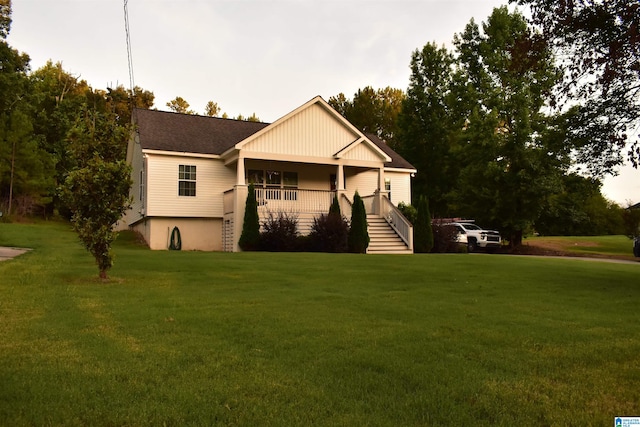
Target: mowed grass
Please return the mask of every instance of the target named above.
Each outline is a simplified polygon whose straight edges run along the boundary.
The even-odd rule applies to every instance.
[[[640,414],[640,265],[473,254],[392,256],[313,254],[163,252],[138,247],[128,233],[115,244],[116,262],[109,284],[98,281],[96,266],[65,224],[24,225],[0,223],[0,245],[31,247],[35,250],[13,260],[0,262],[0,425],[131,426],[150,425],[317,426],[538,425],[611,425],[615,416]]]
[[[532,246],[536,246],[566,252],[572,254],[587,256],[592,256],[613,257],[633,260],[633,241],[626,236],[618,235],[611,236],[544,236],[530,237],[525,239],[524,243]]]

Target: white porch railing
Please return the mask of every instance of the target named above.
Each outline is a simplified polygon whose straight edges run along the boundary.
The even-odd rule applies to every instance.
[[[386,196],[381,197],[380,216],[384,217],[386,220],[407,245],[410,250],[413,250],[413,229],[412,225],[397,208]]]
[[[329,211],[335,192],[319,190],[308,190],[277,188],[256,188],[255,191],[259,211],[282,212],[313,213],[326,213]]]

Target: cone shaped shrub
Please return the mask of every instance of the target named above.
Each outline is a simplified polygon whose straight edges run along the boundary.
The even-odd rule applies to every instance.
[[[365,253],[370,241],[367,229],[366,211],[362,200],[357,191],[356,190],[352,209],[351,223],[348,238],[348,251],[354,253]]]
[[[423,196],[420,196],[417,207],[417,215],[416,222],[414,226],[414,252],[419,253],[426,253],[430,252],[434,244],[433,232],[431,226],[431,217],[427,198]]]
[[[254,251],[259,249],[260,237],[260,226],[257,208],[257,202],[255,194],[255,190],[253,184],[250,184],[248,188],[248,193],[246,201],[242,233],[239,240],[239,246],[244,251]]]

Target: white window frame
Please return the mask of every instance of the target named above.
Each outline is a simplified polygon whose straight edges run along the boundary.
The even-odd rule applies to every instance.
[[[192,165],[180,164],[178,172],[178,197],[196,197],[197,183],[197,169],[196,165]]]

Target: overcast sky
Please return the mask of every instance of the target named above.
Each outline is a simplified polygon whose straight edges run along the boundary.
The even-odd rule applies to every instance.
[[[155,94],[155,108],[167,110],[166,103],[178,96],[183,97],[197,113],[202,114],[208,101],[212,100],[231,116],[256,114],[262,121],[272,122],[319,94],[327,99],[341,92],[351,98],[358,88],[369,86],[380,88],[388,86],[407,90],[411,53],[430,41],[449,46],[454,34],[462,31],[472,17],[478,22],[484,21],[494,8],[507,2],[496,0],[128,0],[131,47],[135,84]],[[92,87],[102,89],[120,84],[129,87],[129,78],[124,18],[124,0],[13,0],[12,29],[8,41],[15,48],[30,55],[33,71],[50,60],[62,63],[65,70],[87,81]],[[640,171],[626,169],[619,178],[606,180],[604,194],[616,202],[640,201]]]

